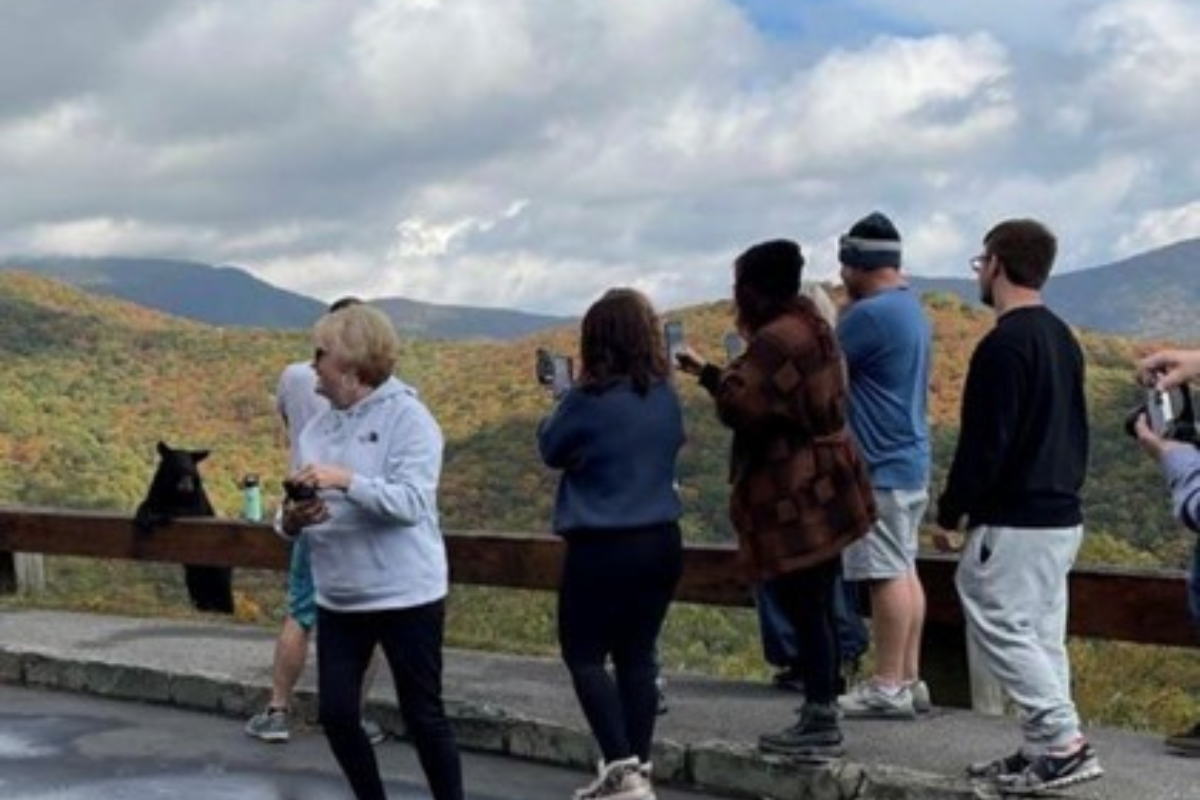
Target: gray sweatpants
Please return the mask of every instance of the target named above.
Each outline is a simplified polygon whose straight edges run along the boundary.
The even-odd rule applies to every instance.
[[[987,666],[1021,711],[1025,753],[1032,756],[1072,743],[1080,734],[1078,716],[1071,696],[1069,663],[1065,643],[1068,596],[1067,577],[1082,541],[1083,527],[1033,529],[990,526],[979,526],[968,531],[966,545],[957,570],[956,583],[967,621],[967,630]]]

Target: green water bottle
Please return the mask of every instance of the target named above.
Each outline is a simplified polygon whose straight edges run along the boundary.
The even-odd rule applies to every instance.
[[[246,521],[261,522],[263,517],[262,498],[260,482],[257,474],[246,474],[241,481],[241,487],[243,495],[242,516]]]

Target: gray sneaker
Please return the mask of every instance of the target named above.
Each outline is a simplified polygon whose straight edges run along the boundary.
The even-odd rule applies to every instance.
[[[269,743],[286,743],[289,739],[289,719],[287,709],[268,708],[256,714],[247,722],[244,729],[247,735]]]
[[[929,687],[925,681],[918,679],[909,684],[909,688],[912,696],[912,702],[915,713],[919,715],[923,715],[931,713],[933,709]]]
[[[846,718],[873,718],[914,719],[916,715],[913,694],[908,686],[903,686],[896,693],[887,692],[871,679],[858,684],[849,694],[841,696],[838,700],[838,705]]]
[[[778,733],[765,734],[759,737],[758,747],[761,752],[794,757],[829,759],[841,757],[844,753],[843,740],[838,721],[838,710],[832,706],[819,706],[806,704],[801,710],[799,722]]]

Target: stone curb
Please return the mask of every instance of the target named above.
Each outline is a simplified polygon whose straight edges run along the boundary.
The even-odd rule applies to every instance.
[[[717,740],[685,744],[661,738],[654,743],[653,762],[657,782],[749,800],[977,800],[997,797],[993,791],[966,781],[894,767],[839,761],[828,764],[803,764],[787,758],[766,756],[747,745]],[[154,703],[245,719],[269,700],[269,686],[242,683],[226,675],[197,672],[171,673],[108,661],[66,659],[34,649],[0,648],[0,682],[37,688],[83,693],[111,699]],[[447,699],[447,709],[461,747],[469,750],[591,770],[596,762],[593,740],[588,732],[512,712],[501,707]],[[373,701],[367,710],[390,734],[403,735],[403,723],[394,704]],[[301,690],[296,696],[297,710],[303,719],[315,719],[315,693]]]

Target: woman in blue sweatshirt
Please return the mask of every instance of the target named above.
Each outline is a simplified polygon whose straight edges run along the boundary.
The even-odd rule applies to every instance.
[[[559,591],[558,622],[560,646],[578,698],[603,757],[597,780],[575,793],[576,800],[618,797],[628,800],[652,799],[649,758],[657,707],[655,645],[682,568],[681,505],[675,486],[675,460],[684,440],[681,405],[670,379],[670,369],[657,315],[646,297],[632,289],[613,289],[591,306],[581,325],[581,377],[538,427],[538,445],[545,464],[562,472],[555,503],[553,528],[567,543]],[[616,680],[605,669],[611,657]]]

